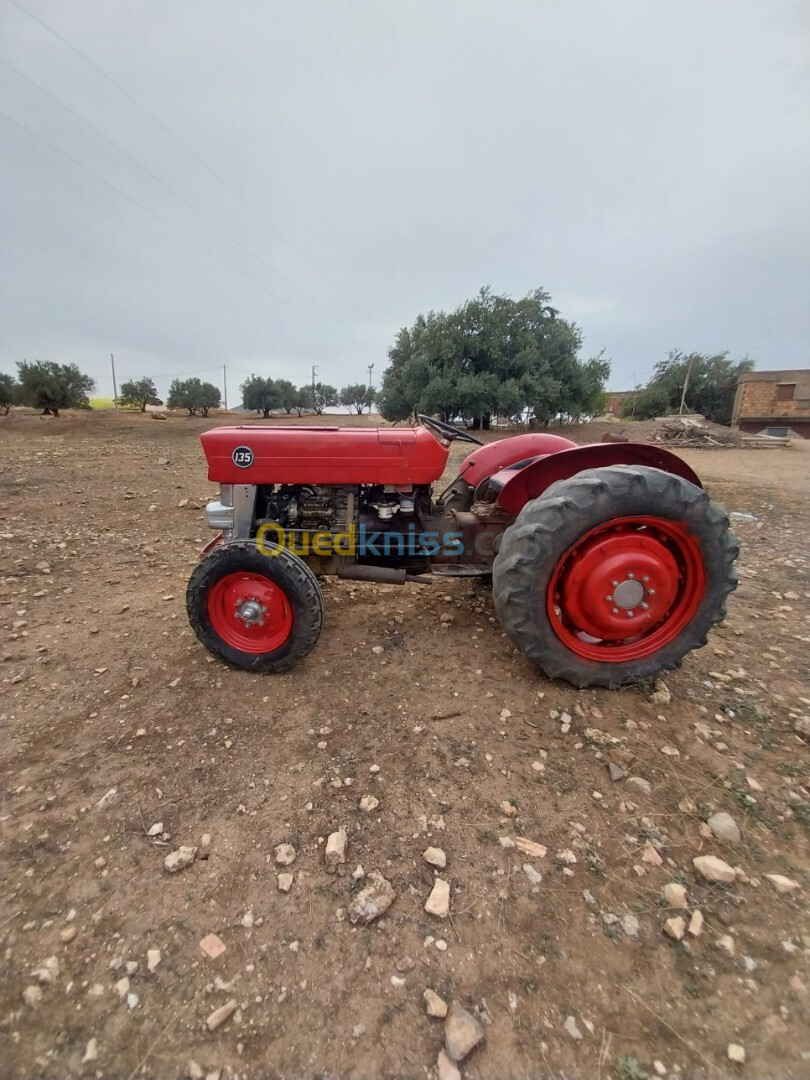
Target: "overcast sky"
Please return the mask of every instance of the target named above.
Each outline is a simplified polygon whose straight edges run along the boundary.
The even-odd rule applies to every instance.
[[[427,309],[453,308],[485,284],[517,296],[541,285],[585,334],[584,356],[604,348],[613,361],[612,389],[642,381],[670,347],[751,355],[761,368],[810,367],[810,4],[805,0],[671,0],[139,0],[0,0],[0,370],[11,371],[20,357],[74,361],[97,379],[97,393],[110,396],[109,353],[114,351],[119,379],[149,373],[164,393],[172,373],[196,374],[217,382],[226,363],[232,404],[237,383],[251,370],[304,383],[314,363],[321,379],[339,385],[363,379],[372,362],[377,386],[396,330]]]

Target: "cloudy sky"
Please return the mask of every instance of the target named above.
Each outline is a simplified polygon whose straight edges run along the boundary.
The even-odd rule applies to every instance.
[[[612,389],[640,382],[669,348],[747,352],[761,368],[810,367],[810,4],[796,0],[376,0],[0,0],[0,371],[23,357],[77,362],[97,379],[98,394],[111,394],[108,353],[115,352],[119,378],[151,373],[163,392],[175,372],[216,379],[227,364],[230,390],[251,370],[304,382],[316,364],[319,378],[340,385],[382,372],[394,333],[423,310],[454,307],[484,284],[516,296],[541,285],[584,332],[586,356],[604,348],[613,361]]]

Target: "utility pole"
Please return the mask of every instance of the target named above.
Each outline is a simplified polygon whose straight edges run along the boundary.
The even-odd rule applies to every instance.
[[[372,362],[368,367],[368,389],[372,389],[372,372],[375,366]]]
[[[317,370],[314,364],[311,369],[311,376],[312,386],[313,392],[315,388],[316,370]]]
[[[735,430],[739,428],[739,418],[741,402],[743,391],[743,375],[741,375],[738,380],[736,388],[732,412],[731,427]]]
[[[224,395],[224,411],[228,412],[227,393],[227,386],[226,367],[223,363],[223,373]]]
[[[691,373],[694,357],[695,356],[690,356],[685,377],[679,411],[679,415],[683,414],[685,403],[687,390]]]
[[[111,351],[111,361],[112,377],[114,393],[114,409],[118,410],[117,409],[117,388],[115,368],[114,361],[114,356]]]

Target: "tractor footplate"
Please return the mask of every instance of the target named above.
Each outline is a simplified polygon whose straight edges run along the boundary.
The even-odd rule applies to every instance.
[[[492,570],[491,566],[482,566],[471,564],[442,563],[431,565],[431,574],[436,576],[449,577],[482,577],[491,576]]]

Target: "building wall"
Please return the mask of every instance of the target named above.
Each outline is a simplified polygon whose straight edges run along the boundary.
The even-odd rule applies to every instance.
[[[783,377],[777,380],[769,381],[759,379],[741,381],[739,389],[739,397],[736,410],[740,425],[747,419],[760,420],[773,420],[810,419],[810,372],[796,371],[794,380]],[[795,381],[792,400],[780,400],[777,395],[779,384],[789,384]]]
[[[788,428],[797,435],[801,437],[810,439],[810,420],[787,420],[783,421],[773,420],[768,421],[762,420],[740,420],[739,425],[739,430],[752,434],[758,434],[769,427],[783,426]]]
[[[634,392],[630,391],[624,391],[622,392],[608,392],[605,412],[617,416],[621,416],[625,400]]]

